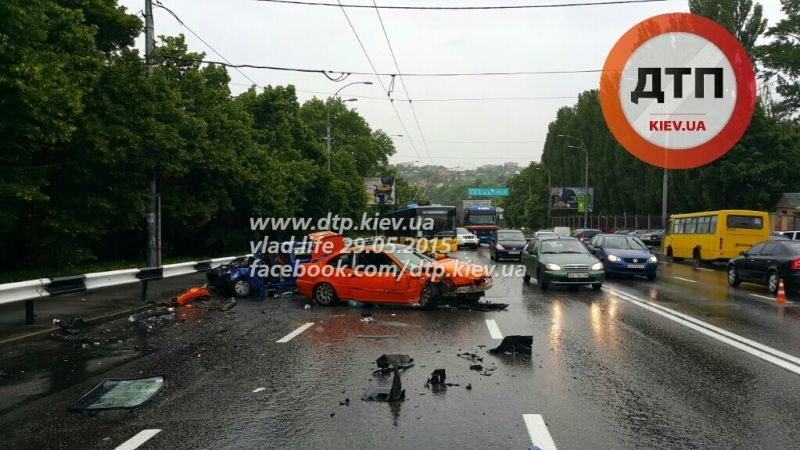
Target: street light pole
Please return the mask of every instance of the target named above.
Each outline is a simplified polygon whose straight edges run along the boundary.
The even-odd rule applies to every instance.
[[[338,97],[340,92],[346,88],[353,85],[359,84],[368,85],[372,85],[372,81],[365,81],[361,82],[353,82],[346,85],[342,87],[333,94],[328,100],[326,119],[326,143],[328,155],[328,170],[330,173],[331,167],[332,152],[331,143],[331,107],[334,100]],[[356,101],[356,99],[349,99],[346,101]]]
[[[585,145],[582,140],[576,137],[569,135],[559,134],[558,137],[576,140],[580,143],[580,147],[568,145],[567,148],[574,148],[583,150],[585,153],[585,182],[584,205],[584,228],[589,228],[588,219],[589,195],[589,185],[588,181],[589,167],[589,158],[588,149]]]

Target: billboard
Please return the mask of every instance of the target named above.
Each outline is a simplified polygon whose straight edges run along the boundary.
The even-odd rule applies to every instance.
[[[550,208],[554,209],[577,210],[580,212],[584,212],[585,195],[586,187],[551,187],[550,191],[549,200]],[[588,210],[590,213],[593,209],[594,191],[590,186],[588,198]]]
[[[509,196],[509,188],[468,188],[468,196]]]
[[[395,176],[388,176],[386,177],[365,177],[364,180],[365,189],[367,194],[367,205],[395,205]]]

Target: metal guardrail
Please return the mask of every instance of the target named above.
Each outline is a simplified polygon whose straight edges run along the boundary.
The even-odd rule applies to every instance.
[[[0,284],[0,304],[26,301],[26,323],[33,324],[33,301],[38,299],[103,288],[143,282],[143,286],[150,281],[208,271],[212,268],[231,261],[241,256],[232,256],[200,261],[194,261],[165,265],[158,267],[126,269],[102,272],[91,273],[67,277],[45,278],[4,284]]]

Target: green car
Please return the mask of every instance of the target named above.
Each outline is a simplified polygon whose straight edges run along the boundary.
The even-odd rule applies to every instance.
[[[531,277],[535,277],[541,289],[546,290],[550,284],[557,285],[590,285],[595,290],[599,290],[602,286],[605,276],[603,264],[589,252],[581,242],[574,238],[547,238],[543,239],[533,239],[523,251],[522,258],[525,268],[524,282],[529,282]]]

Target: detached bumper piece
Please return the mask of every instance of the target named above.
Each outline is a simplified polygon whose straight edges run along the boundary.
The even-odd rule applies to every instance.
[[[498,347],[487,351],[490,353],[517,353],[531,355],[532,353],[532,336],[512,335],[514,336],[506,336]]]
[[[405,392],[402,388],[399,373],[397,367],[392,367],[391,370],[394,374],[391,387],[385,386],[374,386],[368,387],[362,399],[366,401],[377,401],[388,402],[401,401],[405,399]]]
[[[414,360],[407,355],[403,354],[385,354],[376,359],[376,365],[380,368],[372,373],[373,375],[382,374],[387,374],[392,372],[393,368],[403,369],[404,370],[414,366]]]

